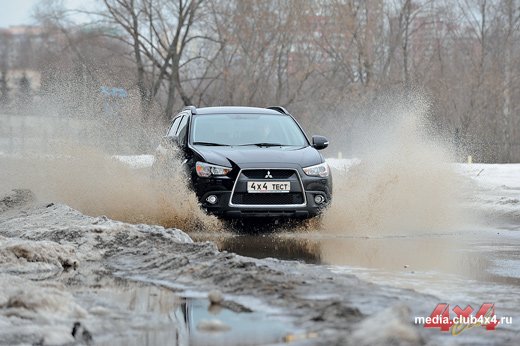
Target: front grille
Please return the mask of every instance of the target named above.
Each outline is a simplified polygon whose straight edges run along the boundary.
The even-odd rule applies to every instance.
[[[304,203],[303,194],[299,192],[295,193],[236,193],[233,195],[232,202],[234,204],[257,205],[279,205],[302,204]]]
[[[244,206],[271,206],[276,209],[279,206],[301,206],[305,204],[305,196],[299,175],[295,169],[266,169],[244,169],[238,176],[233,189],[230,204]],[[247,183],[250,181],[271,181],[285,181],[290,182],[291,186],[290,192],[272,193],[249,193],[247,190]],[[273,178],[265,178],[266,175],[269,175]]]
[[[268,172],[272,177],[272,179],[288,179],[292,177],[296,174],[294,170],[281,170],[275,169],[271,170],[267,169],[260,169],[256,170],[246,170],[242,172],[242,176],[243,175],[249,179],[264,179]]]

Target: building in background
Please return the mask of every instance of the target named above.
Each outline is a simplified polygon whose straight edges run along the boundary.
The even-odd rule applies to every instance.
[[[39,93],[41,85],[41,74],[38,68],[37,54],[35,54],[43,42],[44,32],[43,28],[32,26],[12,26],[8,28],[0,28],[0,106],[4,111],[22,107],[27,107],[35,95]]]

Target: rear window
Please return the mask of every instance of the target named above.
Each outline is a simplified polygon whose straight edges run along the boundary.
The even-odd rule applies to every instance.
[[[297,124],[290,116],[286,116],[265,114],[214,114],[212,115],[198,115],[193,119],[192,138],[193,143],[197,142],[212,143],[226,145],[242,145],[264,143],[277,144],[285,146],[305,146],[309,144],[303,133]]]

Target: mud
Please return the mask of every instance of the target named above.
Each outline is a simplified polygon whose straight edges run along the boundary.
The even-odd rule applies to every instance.
[[[295,262],[285,262],[277,260],[258,260],[218,251],[213,243],[193,243],[188,235],[176,229],[166,229],[160,226],[134,225],[113,221],[104,217],[88,217],[69,207],[58,204],[45,204],[34,201],[28,204],[19,204],[3,211],[0,223],[2,257],[0,263],[2,293],[0,299],[0,344],[40,343],[44,344],[89,343],[102,344],[110,340],[116,344],[124,344],[132,334],[141,335],[161,328],[163,322],[170,328],[181,328],[178,319],[161,320],[159,311],[135,310],[138,299],[131,304],[119,302],[112,298],[137,287],[148,287],[149,299],[155,299],[153,294],[166,295],[160,309],[175,310],[168,306],[180,297],[193,296],[203,297],[211,290],[218,290],[231,305],[263,314],[265,320],[275,320],[285,326],[283,338],[301,338],[300,343],[325,344],[355,344],[350,339],[350,334],[361,327],[367,315],[363,310],[360,298],[380,301],[386,307],[399,301],[398,294],[391,297],[384,290],[348,275],[333,275],[327,271]],[[409,344],[421,343],[424,337],[421,330],[408,324],[409,312],[390,318],[388,329],[376,338],[380,343]],[[28,200],[28,192],[19,190],[8,196],[8,200]],[[149,344],[161,344],[167,337],[158,332],[156,339],[149,340]],[[87,332],[75,337],[71,335],[75,324]],[[405,301],[419,300],[420,296],[407,291]],[[231,324],[230,329],[241,328]]]
[[[293,341],[297,344],[400,345],[434,344],[439,342],[440,332],[431,332],[413,324],[412,315],[426,316],[439,299],[410,290],[376,285],[363,281],[352,275],[296,261],[250,258],[223,251],[210,242],[194,243],[189,236],[179,230],[141,224],[134,225],[111,220],[105,217],[89,217],[65,205],[40,202],[31,198],[30,192],[18,190],[3,198],[3,202],[18,200],[0,214],[0,281],[3,288],[0,297],[0,344],[108,344],[112,345],[203,344],[214,335],[220,337],[233,331],[238,333],[220,344],[242,344],[248,319],[274,332],[262,334],[268,339],[251,339],[251,344]],[[209,292],[220,292],[223,302],[213,307],[206,297]],[[507,342],[515,335],[506,331],[491,340]],[[191,324],[186,322],[187,302],[192,312],[199,311],[198,316],[193,315]],[[227,314],[253,314],[235,319]],[[489,342],[489,338],[482,338],[482,343]],[[218,311],[229,311],[221,316]]]

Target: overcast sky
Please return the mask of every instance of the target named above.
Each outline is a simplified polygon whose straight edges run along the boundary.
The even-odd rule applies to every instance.
[[[31,15],[33,6],[39,1],[37,0],[0,0],[0,27],[7,27],[11,25],[30,24],[32,21]]]
[[[34,21],[32,17],[34,6],[41,0],[0,0],[0,27],[7,27],[12,25],[29,24],[33,24]],[[70,9],[81,7],[85,7],[87,5],[91,5],[95,1],[73,0],[63,0],[64,4]]]

